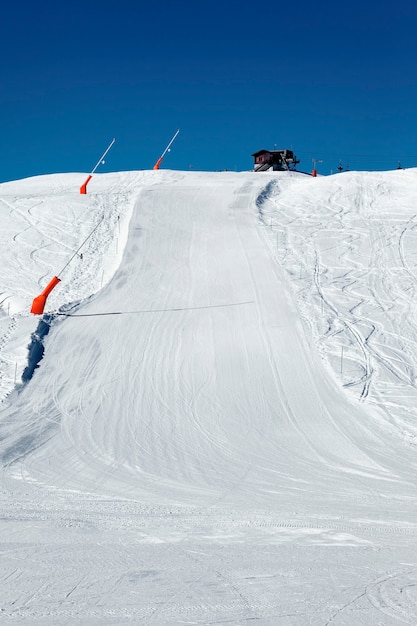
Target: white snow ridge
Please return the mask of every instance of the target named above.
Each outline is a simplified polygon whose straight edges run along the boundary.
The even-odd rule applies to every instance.
[[[0,292],[0,420],[1,496],[0,623],[54,625],[183,625],[336,626],[417,624],[417,169],[381,173],[354,172],[316,178],[294,172],[259,173],[147,171],[94,175],[84,196],[79,193],[84,174],[47,175],[0,185],[1,237]],[[31,302],[56,274],[62,279],[49,296],[43,317],[30,314]]]

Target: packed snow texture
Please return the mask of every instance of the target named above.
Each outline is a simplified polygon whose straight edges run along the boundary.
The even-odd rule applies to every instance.
[[[0,455],[2,461],[1,502],[0,622],[85,625],[259,624],[263,626],[417,624],[416,404],[417,400],[417,169],[380,173],[353,172],[316,178],[294,172],[256,173],[147,171],[94,175],[86,195],[78,194],[83,174],[48,175],[0,185],[1,239],[0,292]],[[48,298],[44,316],[30,314],[31,302],[55,275],[62,279]]]

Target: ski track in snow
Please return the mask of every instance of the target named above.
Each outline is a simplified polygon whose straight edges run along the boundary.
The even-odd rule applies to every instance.
[[[295,172],[271,173],[126,172],[94,176],[84,197],[78,191],[84,175],[67,174],[39,177],[0,185],[2,264],[0,271],[0,452],[2,463],[1,501],[0,622],[52,624],[167,624],[357,625],[417,624],[416,425],[417,170],[379,173],[349,173],[315,179]],[[40,319],[29,314],[32,299],[66,263],[104,216],[85,246],[62,273],[62,281],[48,298],[47,311],[53,319],[40,366],[28,384],[19,383],[28,358],[27,347]]]

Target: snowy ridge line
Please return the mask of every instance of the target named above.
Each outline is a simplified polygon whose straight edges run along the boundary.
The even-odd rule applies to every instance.
[[[126,315],[146,313],[158,313],[169,312],[184,311],[203,310],[215,308],[221,308],[241,306],[255,303],[255,300],[241,302],[201,306],[191,307],[181,307],[165,309],[156,309],[132,311],[123,311],[109,312],[85,314],[75,314],[60,312],[53,313],[56,315],[67,317],[92,317],[99,316],[122,315]]]

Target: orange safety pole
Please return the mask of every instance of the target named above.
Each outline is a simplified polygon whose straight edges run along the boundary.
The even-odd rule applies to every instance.
[[[80,194],[86,194],[87,192],[87,185],[90,180],[91,180],[92,177],[91,173],[87,178],[86,180],[80,188]]]
[[[34,298],[30,312],[38,315],[43,313],[47,298],[50,293],[53,289],[61,280],[58,276],[54,276],[42,292],[38,296]],[[93,234],[104,220],[104,214],[99,222],[98,222],[71,257],[59,273],[62,274],[65,269],[78,254],[81,249],[87,241]]]
[[[313,177],[317,177],[318,172],[317,169],[317,163],[322,163],[323,161],[316,158],[314,158],[312,159],[313,165],[313,169],[311,174]]]
[[[42,292],[38,296],[34,298],[31,309],[31,313],[38,315],[43,313],[46,302],[48,296],[56,285],[60,282],[60,279],[55,275]]]
[[[88,183],[91,179],[96,170],[101,163],[104,163],[104,158],[107,154],[115,142],[115,138],[114,137],[112,141],[109,145],[106,150],[100,158],[96,165],[93,169],[90,174],[86,180],[80,188],[80,194],[86,194],[87,192],[87,185]]]
[[[155,170],[159,170],[160,165],[166,153],[170,151],[170,148],[180,131],[179,129],[178,129],[168,144],[160,157],[155,164],[153,168]]]

